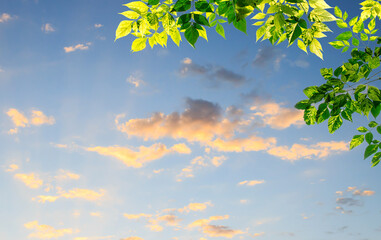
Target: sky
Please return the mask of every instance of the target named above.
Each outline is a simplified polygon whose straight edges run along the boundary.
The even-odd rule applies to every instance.
[[[127,10],[123,5],[129,1],[91,0],[50,1],[46,0],[5,0],[0,2],[0,218],[0,239],[137,240],[166,239],[183,240],[242,239],[275,240],[377,240],[381,234],[380,167],[371,168],[369,159],[363,160],[364,145],[349,151],[349,142],[358,127],[368,122],[360,117],[355,118],[354,125],[347,122],[334,134],[328,134],[327,122],[312,126],[304,125],[302,112],[292,106],[305,97],[302,90],[307,86],[324,84],[319,68],[340,66],[349,57],[327,45],[340,31],[331,23],[332,32],[323,41],[324,61],[311,54],[306,54],[295,46],[271,46],[268,42],[255,42],[255,27],[249,25],[247,35],[226,25],[226,40],[210,29],[207,40],[199,39],[194,50],[184,39],[179,48],[170,40],[167,48],[156,47],[131,54],[131,36],[114,41],[116,27],[125,18],[117,13]],[[359,13],[357,1],[326,1],[331,5],[339,4],[352,17]]]

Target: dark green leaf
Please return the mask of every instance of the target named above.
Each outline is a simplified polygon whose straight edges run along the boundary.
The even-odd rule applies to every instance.
[[[244,19],[239,20],[241,21],[238,21],[234,20],[233,22],[233,26],[234,24],[235,28],[245,33],[246,33],[246,20]]]
[[[156,5],[160,3],[160,0],[148,0],[148,4],[151,5]]]
[[[378,126],[376,129],[379,134],[381,134],[381,126]]]
[[[198,1],[195,3],[195,7],[198,11],[203,12],[213,12],[213,11],[209,3],[205,1]]]
[[[381,99],[380,91],[379,89],[373,86],[368,86],[368,96],[371,100],[376,101],[381,101],[381,100],[380,97]]]
[[[303,110],[310,106],[312,104],[307,103],[310,101],[306,100],[301,100],[303,101],[299,101],[295,106],[295,108]]]
[[[189,22],[191,19],[191,17],[192,15],[188,13],[186,14],[184,14],[180,16],[178,20],[178,24],[182,25]]]
[[[354,93],[356,94],[357,93],[361,92],[366,89],[366,85],[361,84],[357,86]]]
[[[370,145],[365,149],[364,158],[365,159],[370,156],[376,152],[377,152],[378,148],[378,145],[374,145],[372,144]]]
[[[186,29],[188,30],[186,30],[184,36],[185,34],[185,37],[190,44],[194,47],[195,47],[195,44],[199,36],[199,34],[197,28],[193,26],[190,27]]]
[[[343,118],[344,119],[352,122],[352,112],[346,109],[345,110],[341,112],[341,115]]]
[[[294,26],[293,30],[289,36],[289,44],[292,44],[302,33],[302,31],[299,25],[298,24],[294,24]]]
[[[198,14],[194,14],[194,16],[193,16],[196,23],[207,26],[210,26],[208,21],[205,16]]]
[[[378,152],[373,156],[372,161],[372,167],[373,167],[379,164],[381,156],[381,152]]]
[[[368,144],[371,144],[373,139],[373,134],[370,132],[369,132],[365,135],[365,139]]]
[[[353,136],[353,137],[350,143],[350,150],[351,150],[356,147],[360,145],[362,142],[363,144],[364,139],[364,135],[357,135]]]
[[[376,117],[380,114],[381,110],[381,104],[376,104],[378,105],[374,105],[371,110],[371,114],[372,114],[374,118],[378,118]]]
[[[334,74],[337,78],[340,74],[341,74],[343,70],[342,67],[339,67],[335,69]]]
[[[331,68],[324,68],[320,69],[320,72],[323,77],[324,78],[326,79],[332,77],[333,75],[333,69]]]
[[[178,0],[173,7],[173,10],[176,12],[183,12],[189,10],[191,7],[191,1],[189,0]]]

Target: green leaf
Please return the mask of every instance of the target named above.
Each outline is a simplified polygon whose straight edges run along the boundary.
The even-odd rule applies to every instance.
[[[372,128],[373,128],[377,126],[379,124],[377,122],[373,121],[372,121],[367,125]]]
[[[295,108],[302,110],[306,109],[307,108],[311,105],[308,100],[303,100],[299,101],[299,102],[295,104]]]
[[[373,139],[373,134],[370,132],[369,132],[365,135],[365,139],[368,144],[372,144],[371,143]]]
[[[291,45],[302,33],[302,31],[299,25],[297,24],[293,24],[295,25],[292,32],[291,33],[289,39],[289,45]]]
[[[357,131],[362,132],[366,132],[370,131],[366,128],[361,126],[362,127],[357,128]]]
[[[363,41],[367,41],[368,40],[368,36],[366,34],[362,33],[361,34],[361,40]]]
[[[347,31],[345,32],[344,32],[340,34],[335,38],[338,40],[348,40],[352,37],[352,33],[351,31]]]
[[[115,40],[119,39],[119,38],[127,36],[131,31],[131,29],[132,21],[126,20],[122,21],[121,21],[117,28],[115,36]]]
[[[312,8],[326,9],[331,8],[324,0],[309,0],[309,3]],[[335,9],[336,11],[336,8]]]
[[[357,86],[354,92],[355,94],[361,92],[366,89],[366,85],[361,84]]]
[[[328,127],[329,133],[333,134],[336,130],[340,128],[343,122],[343,121],[340,115],[335,115],[337,116],[331,116],[328,121]]]
[[[258,28],[256,32],[256,41],[258,41],[266,32],[266,28],[267,27],[263,26],[259,28]]]
[[[304,112],[304,121],[305,121],[307,125],[313,125],[315,123],[316,119],[317,110],[316,109],[314,106],[309,106]]]
[[[341,41],[332,41],[334,42],[329,42],[330,45],[337,49],[340,49],[344,47],[346,45]]]
[[[349,14],[345,11],[343,15],[343,20],[345,21],[347,19],[348,15]]]
[[[146,44],[147,38],[138,38],[136,39],[132,42],[131,51],[134,52],[140,51],[144,49],[145,47],[146,49]]]
[[[377,152],[378,148],[378,145],[375,145],[371,144],[365,149],[364,158],[364,159],[368,158],[370,156],[376,152]]]
[[[352,40],[352,45],[357,46],[359,46],[359,42],[360,43],[358,39],[354,37]]]
[[[173,7],[173,10],[177,12],[182,12],[186,11],[190,9],[192,5],[190,0],[177,0],[177,1]]]
[[[373,118],[378,118],[376,117],[380,114],[381,110],[381,104],[378,104],[375,108],[375,106],[372,107],[371,112],[371,114],[375,117]]]
[[[333,69],[331,68],[324,68],[320,69],[320,72],[323,78],[327,79],[333,76]]]
[[[381,126],[378,126],[376,129],[379,134],[381,134]]]
[[[307,53],[308,53],[307,48],[307,47],[302,40],[298,39],[297,44],[297,45],[299,48]]]
[[[379,164],[381,156],[381,152],[378,152],[373,156],[372,161],[372,167],[373,167]]]
[[[311,98],[314,94],[318,92],[318,87],[316,86],[312,86],[305,88],[303,91],[305,95],[309,98]]]
[[[340,28],[344,28],[348,27],[347,23],[340,19],[336,21],[337,26]]]
[[[210,26],[208,21],[205,16],[198,14],[194,14],[194,19],[196,23],[207,26]]]
[[[223,26],[219,23],[217,23],[216,30],[216,32],[224,38],[225,38],[225,34]]]
[[[188,13],[186,14],[181,15],[178,19],[178,24],[182,25],[186,23],[190,22],[192,15]]]
[[[195,43],[196,43],[199,36],[199,32],[198,32],[196,27],[193,24],[192,26],[186,29],[185,34],[184,32],[185,37],[189,43],[190,43],[192,47],[195,47]]]
[[[160,0],[148,0],[148,4],[151,5],[156,5],[160,3]]]
[[[205,1],[198,1],[195,3],[195,7],[198,11],[203,12],[213,12],[213,11],[209,3]]]
[[[364,142],[364,135],[357,135],[353,136],[353,137],[350,143],[350,150],[351,150],[356,147],[360,145],[360,144]]]
[[[368,28],[371,32],[375,27],[376,23],[375,22],[375,18],[374,18],[369,22],[368,27]]]
[[[236,20],[233,21],[233,24],[235,28],[245,33],[246,33],[246,26],[247,28],[246,20],[244,19],[242,19],[238,21]]]
[[[325,22],[336,21],[337,19],[336,17],[327,11],[321,8],[314,8],[310,13],[309,17],[311,21],[316,22]]]
[[[253,19],[260,20],[266,17],[266,14],[261,12],[255,15],[255,16],[250,19]]]
[[[280,13],[275,14],[274,17],[274,24],[276,29],[278,30],[282,28],[286,23],[285,19],[283,14],[279,12]]]
[[[381,101],[381,100],[380,97],[381,99],[380,91],[379,89],[373,86],[368,86],[368,95],[369,99],[370,99],[374,101]]]
[[[305,1],[303,0],[286,0],[287,2],[292,3],[301,3]]]
[[[373,57],[369,62],[369,67],[371,67],[373,69],[378,68],[380,65],[380,61],[379,57]]]
[[[352,115],[351,115],[352,113],[346,109],[345,110],[341,112],[341,115],[343,119],[347,120],[352,122]]]
[[[126,6],[132,10],[138,13],[143,14],[141,13],[146,13],[148,11],[149,7],[144,3],[140,1],[133,1],[135,2],[131,2],[127,4],[124,4],[124,6]]]
[[[364,26],[363,22],[360,21],[356,23],[353,27],[353,31],[354,33],[358,33],[362,31],[363,29],[364,31]]]
[[[334,9],[334,14],[337,16],[335,17],[342,18],[342,12],[339,7],[336,6]]]
[[[349,21],[349,25],[352,26],[353,26],[357,23],[358,17],[357,16],[353,18]]]

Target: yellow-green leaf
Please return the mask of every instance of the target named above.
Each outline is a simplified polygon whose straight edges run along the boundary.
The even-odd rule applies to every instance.
[[[124,6],[126,6],[132,10],[139,13],[146,13],[148,11],[149,7],[144,3],[140,1],[133,1],[135,2],[131,2],[127,4],[124,4]]]
[[[323,60],[322,48],[320,43],[317,39],[313,39],[309,47],[311,52],[313,53]]]
[[[138,38],[136,39],[132,42],[131,51],[134,52],[140,51],[144,49],[145,47],[146,49],[146,44],[147,38]]]
[[[133,19],[138,19],[140,16],[141,15],[134,11],[126,11],[124,12],[118,14],[120,14],[126,17],[126,18]]]
[[[207,41],[208,41],[207,34],[205,29],[202,25],[201,28],[202,26],[202,31],[201,29],[197,29],[199,33],[199,36],[203,38]]]
[[[119,38],[127,36],[131,31],[131,27],[132,21],[126,20],[122,21],[121,21],[117,28],[115,36],[115,40],[119,39]]]
[[[323,0],[309,0],[309,3],[312,8],[316,8],[325,9],[332,8]]]
[[[181,40],[181,36],[180,33],[177,28],[171,28],[169,34],[174,43],[178,46],[179,46]]]
[[[303,41],[299,39],[298,40],[297,44],[299,48],[307,53],[308,53],[307,48]]]

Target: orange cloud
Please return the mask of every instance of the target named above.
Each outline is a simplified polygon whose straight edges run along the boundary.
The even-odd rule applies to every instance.
[[[91,42],[89,42],[85,44],[78,44],[74,46],[64,47],[64,51],[67,53],[73,52],[79,50],[88,50],[90,45],[91,45]]]
[[[285,146],[281,146],[270,148],[267,152],[272,155],[279,157],[284,160],[288,160],[292,161],[297,160],[303,158],[310,159],[314,157],[319,158],[323,158],[331,154],[335,153],[349,150],[348,144],[342,141],[340,142],[330,141],[332,142],[322,142],[309,146],[304,145],[300,144],[293,144],[291,148]]]
[[[31,125],[39,126],[45,124],[52,125],[56,122],[53,116],[47,116],[41,111],[36,110],[32,110],[32,114],[29,120],[24,114],[13,108],[10,108],[6,113],[11,119],[15,128],[8,131],[9,134],[14,134],[18,133],[18,128],[23,128],[27,127]]]
[[[144,240],[144,239],[139,237],[134,236],[130,237],[121,239],[122,240]]]
[[[15,178],[21,180],[24,184],[30,188],[31,188],[35,189],[40,187],[43,185],[43,181],[36,175],[33,173],[27,174],[23,174],[19,173],[14,175]]]
[[[78,180],[80,177],[80,175],[74,173],[61,169],[59,171],[59,175],[55,176],[55,179],[60,180],[67,180],[71,179],[74,180]]]
[[[265,180],[249,180],[251,181],[246,180],[241,182],[240,181],[239,185],[254,186],[256,185],[265,183]]]
[[[181,213],[186,212],[188,212],[187,213],[191,211],[204,211],[208,206],[212,206],[214,205],[210,202],[207,202],[203,203],[191,203],[184,207],[177,210]]]
[[[371,196],[375,194],[375,191],[367,190],[362,191],[358,190],[355,190],[353,193],[353,195],[367,196]]]
[[[42,112],[41,111],[33,110],[32,113],[31,120],[30,120],[32,125],[40,125],[44,124],[53,125],[55,122],[55,120],[53,116],[48,117]]]
[[[203,233],[204,233],[211,237],[219,237],[232,238],[236,235],[241,234],[245,233],[244,232],[240,230],[233,230],[226,226],[215,225],[211,225],[207,224],[209,225],[204,225],[202,228]]]
[[[168,214],[170,215],[164,215],[157,218],[157,220],[162,221],[163,221],[168,225],[173,226],[177,226],[181,220],[182,219],[180,219],[176,216],[172,214]]]
[[[25,229],[26,228],[31,230],[35,231],[27,236],[30,238],[49,239],[62,237],[66,235],[68,235],[79,232],[78,230],[74,230],[70,228],[64,229],[56,229],[51,226],[47,225],[40,225],[39,226],[38,221],[34,221],[24,224]]]
[[[4,170],[7,172],[11,172],[15,171],[19,169],[19,166],[16,164],[10,164],[8,168],[9,169]]]
[[[195,221],[188,225],[188,228],[199,227],[209,224],[211,221],[220,220],[228,219],[229,217],[229,215],[226,215],[222,216],[212,216],[207,219],[199,219]]]
[[[110,156],[122,161],[126,166],[131,167],[138,168],[143,167],[144,164],[158,159],[170,153],[174,153],[187,154],[191,153],[191,150],[184,144],[177,144],[172,147],[168,149],[165,145],[160,143],[157,143],[150,146],[151,147],[140,146],[138,151],[134,151],[128,148],[124,147],[117,146],[103,147],[90,147],[85,149],[88,151],[97,152],[98,154],[106,156]]]
[[[2,13],[0,16],[0,23],[3,23],[8,21],[14,18],[14,16],[13,18],[10,14],[6,13]]]
[[[218,138],[215,140],[208,143],[209,146],[219,151],[226,152],[235,152],[252,151],[256,151],[265,150],[271,147],[276,144],[276,139],[274,138],[269,138],[265,139],[260,137],[254,136],[247,138],[237,138],[229,140],[225,140]]]
[[[124,214],[124,218],[125,217],[129,219],[138,219],[143,217],[145,218],[149,218],[153,216],[150,214],[141,213],[139,214]]]
[[[74,188],[74,189],[67,191],[59,190],[58,193],[60,195],[54,196],[47,196],[43,195],[37,196],[36,200],[38,200],[38,202],[45,203],[46,201],[51,202],[55,202],[58,198],[74,199],[76,198],[85,200],[90,201],[96,201],[103,197],[105,194],[105,190],[100,188],[99,192],[94,191],[89,189],[84,189]]]

